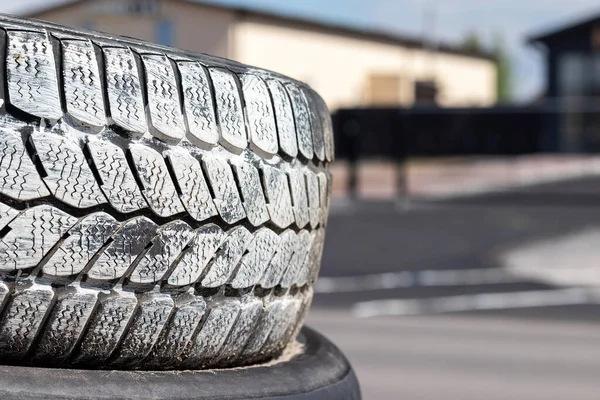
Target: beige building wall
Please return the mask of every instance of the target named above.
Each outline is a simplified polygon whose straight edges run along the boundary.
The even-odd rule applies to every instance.
[[[374,97],[370,90],[374,82],[382,81],[371,77],[382,77],[393,82],[394,75],[400,81],[397,98],[400,104],[409,105],[414,102],[414,83],[418,80],[435,80],[439,89],[439,102],[446,106],[486,106],[495,102],[495,67],[492,61],[465,56],[440,53],[431,54],[419,49],[411,49],[349,35],[333,34],[324,29],[310,29],[305,26],[295,26],[267,18],[249,17],[236,23],[232,40],[235,44],[233,57],[239,61],[253,65],[274,70],[309,83],[323,96],[330,108],[349,107],[371,103]]]
[[[495,103],[495,65],[489,60],[440,52],[431,54],[419,49],[403,47],[396,43],[377,41],[355,34],[349,34],[304,23],[293,23],[275,18],[238,13],[232,10],[172,0],[156,0],[159,9],[155,15],[132,15],[117,11],[131,0],[95,0],[57,8],[34,17],[66,25],[90,27],[96,30],[143,39],[153,42],[157,42],[157,27],[160,20],[169,21],[174,27],[175,37],[171,45],[188,50],[234,59],[241,62],[273,70],[309,83],[322,95],[331,109],[365,105],[410,105],[414,103],[414,85],[417,80],[434,80],[439,88],[437,102],[444,106],[486,106]]]
[[[157,27],[160,20],[165,20],[173,24],[175,36],[172,46],[197,52],[209,54],[221,57],[228,57],[230,53],[230,36],[229,32],[235,19],[233,12],[212,7],[201,7],[196,4],[174,1],[157,1],[160,13],[156,15],[131,15],[114,13],[110,10],[117,10],[128,0],[102,0],[91,2],[85,2],[36,15],[37,18],[69,26],[84,27],[90,27],[95,30],[132,37],[152,42],[157,42]]]

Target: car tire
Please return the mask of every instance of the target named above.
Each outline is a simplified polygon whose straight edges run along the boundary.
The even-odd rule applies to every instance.
[[[6,54],[0,69],[0,360],[10,364],[88,368],[189,369],[239,366],[275,358],[297,334],[308,309],[321,258],[331,186],[328,164],[333,160],[333,140],[329,115],[322,99],[306,85],[271,72],[220,59],[105,34],[77,30],[32,20],[0,16],[0,49]]]

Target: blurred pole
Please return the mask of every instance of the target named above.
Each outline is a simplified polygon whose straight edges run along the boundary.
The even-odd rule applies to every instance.
[[[358,193],[358,164],[360,149],[360,124],[354,119],[349,119],[342,124],[343,143],[346,148],[346,154],[348,162],[348,194],[351,199],[356,200]]]

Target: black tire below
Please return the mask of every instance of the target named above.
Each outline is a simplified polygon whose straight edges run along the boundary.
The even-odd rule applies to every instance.
[[[0,398],[5,399],[190,399],[207,400],[259,399],[270,400],[361,400],[361,395],[357,379],[347,359],[329,340],[310,328],[304,328],[299,336],[299,341],[304,344],[303,352],[282,363],[254,367],[205,371],[176,371],[172,372],[75,370],[4,366],[0,366]]]

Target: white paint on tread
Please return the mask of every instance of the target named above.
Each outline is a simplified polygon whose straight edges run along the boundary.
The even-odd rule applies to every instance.
[[[122,213],[127,213],[136,211],[147,207],[147,204],[142,195],[122,149],[105,140],[90,140],[87,145],[101,180],[101,188],[113,208]]]
[[[8,30],[7,35],[8,39],[6,61],[6,78],[10,103],[21,110],[38,117],[59,120],[63,115],[59,94],[55,60],[52,45],[47,35],[41,32],[20,31]]]
[[[202,286],[212,288],[224,285],[229,279],[234,269],[240,261],[253,236],[244,226],[237,226],[226,232],[227,236],[221,244],[220,248],[216,254],[213,261],[208,267],[208,272],[201,282]]]
[[[130,144],[129,149],[137,171],[138,176],[143,186],[142,192],[151,208],[158,216],[167,217],[183,212],[185,210],[179,198],[164,159],[158,152],[146,146],[139,144]]]
[[[184,61],[177,64],[181,75],[181,80],[184,102],[184,106],[189,128],[189,138],[192,142],[201,147],[211,147],[217,144],[219,140],[219,133],[213,103],[213,98],[210,87],[209,77],[205,69],[199,63],[195,62]]]
[[[267,207],[272,220],[274,224],[281,228],[286,228],[294,222],[294,215],[292,209],[291,196],[286,175],[278,169],[268,166],[263,166],[264,181],[268,203]]]
[[[128,48],[108,47],[103,48],[105,63],[108,99],[110,107],[112,121],[118,126],[137,136],[143,135],[148,129],[145,112],[141,86],[136,62],[132,51]]]
[[[280,243],[280,237],[274,232],[267,228],[262,228],[254,233],[254,237],[249,245],[241,261],[237,272],[231,282],[232,288],[242,288],[251,287],[257,284],[274,255]]]
[[[54,294],[51,287],[45,285],[33,284],[32,286],[23,290],[18,290],[13,294],[6,311],[0,324],[0,351],[4,357],[10,356],[15,357],[24,356],[32,345],[42,322],[51,304]]]
[[[217,157],[205,156],[202,160],[206,170],[208,179],[213,190],[214,196],[214,203],[223,220],[229,224],[232,224],[242,219],[246,216],[238,191],[231,167],[226,160]]]
[[[297,234],[291,230],[287,230],[280,235],[279,246],[276,251],[261,279],[261,286],[268,289],[272,288],[279,284],[282,279],[283,275],[290,264],[291,259],[294,254],[296,244],[298,240]]]
[[[306,99],[300,88],[293,84],[287,84],[286,87],[290,96],[293,110],[295,118],[298,147],[301,154],[308,159],[312,159],[314,155],[313,150],[313,144],[310,120],[310,113]]]
[[[93,45],[90,40],[62,40],[63,82],[67,111],[72,117],[85,124],[102,128],[106,123],[106,115],[104,107],[103,90],[97,61]]]
[[[12,229],[0,241],[0,270],[5,271],[32,268],[36,266],[48,252],[77,221],[77,219],[53,207],[46,205],[42,205],[25,210],[8,225]]]
[[[196,236],[189,245],[189,247],[179,259],[171,275],[168,279],[168,283],[172,285],[181,286],[196,282],[202,274],[208,263],[213,257],[223,241],[226,235],[221,228],[214,224],[209,224],[199,228],[196,232]]]
[[[179,150],[168,150],[166,155],[172,167],[179,188],[181,192],[180,198],[185,208],[193,219],[198,221],[202,221],[218,214],[201,167],[200,163],[197,159],[187,152]]]
[[[298,148],[296,132],[296,128],[293,116],[293,112],[291,103],[287,93],[283,85],[278,81],[270,79],[266,82],[269,88],[272,96],[274,107],[274,111],[276,118],[279,141],[280,148],[283,152],[292,157],[296,157],[298,153]]]
[[[243,199],[243,205],[249,222],[254,226],[258,226],[268,221],[269,216],[258,170],[251,164],[243,162],[235,162],[232,165],[237,175],[240,185],[240,189]]]
[[[185,136],[186,129],[180,101],[178,88],[173,68],[168,58],[164,55],[152,54],[142,54],[147,85],[148,101],[148,107],[150,112],[151,132],[154,136],[163,140],[178,142]]]
[[[0,132],[0,193],[17,200],[30,200],[48,196],[50,193],[41,179],[33,163],[26,152],[23,142],[19,133],[4,127]]]
[[[79,208],[86,208],[106,203],[106,199],[101,191],[80,147],[71,140],[57,135],[37,132],[31,136],[37,152],[38,157],[48,175],[43,178],[48,187],[55,197],[69,205]]]
[[[68,358],[73,351],[79,339],[83,333],[86,323],[92,315],[98,294],[97,290],[78,288],[76,292],[67,294],[67,295],[59,298],[54,306],[43,331],[40,335],[40,340],[33,357],[37,360],[48,362],[62,361]]]
[[[103,212],[91,214],[81,219],[74,227],[69,230],[69,236],[63,241],[43,267],[43,273],[56,276],[70,276],[80,273],[118,228],[119,224],[113,217]]]
[[[135,297],[132,293],[122,292],[119,297],[111,297],[101,301],[93,316],[84,338],[81,343],[78,355],[73,362],[77,365],[85,365],[92,361],[95,363],[100,363],[108,359],[119,345],[121,339],[136,308],[137,302]]]
[[[95,279],[108,280],[121,278],[133,262],[144,249],[154,235],[157,229],[157,225],[146,217],[136,217],[124,223],[112,237],[113,240],[91,267],[87,274],[91,278]]]
[[[296,224],[299,228],[303,228],[308,224],[310,220],[307,189],[306,179],[304,174],[301,170],[295,169],[288,172],[293,203],[293,208]]]
[[[130,280],[137,283],[152,283],[161,280],[170,267],[188,243],[195,237],[195,233],[193,229],[183,221],[174,221],[163,226],[152,240],[152,246],[136,266],[131,275]]]
[[[277,153],[278,149],[277,133],[275,122],[275,117],[267,86],[265,82],[256,75],[245,74],[240,77],[245,103],[250,141],[255,151],[269,156]]]
[[[217,68],[210,68],[210,74],[214,87],[217,110],[217,118],[221,133],[221,144],[228,149],[234,151],[240,151],[246,148],[248,143],[242,105],[238,87],[234,75],[225,69]]]

